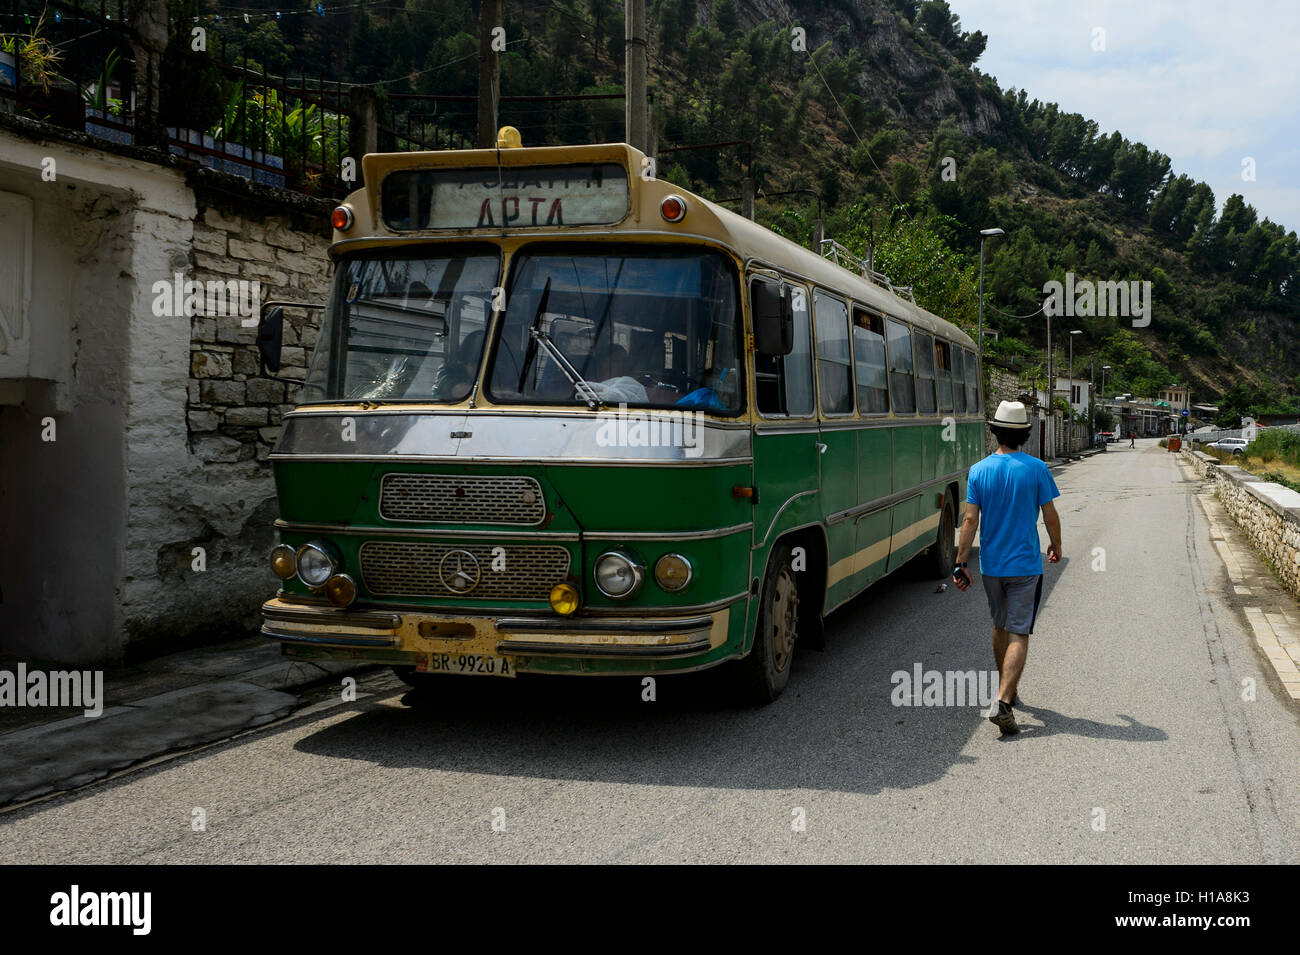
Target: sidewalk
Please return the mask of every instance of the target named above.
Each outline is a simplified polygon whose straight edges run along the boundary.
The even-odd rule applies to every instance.
[[[139,762],[182,749],[213,742],[284,717],[301,704],[293,691],[365,668],[362,664],[294,661],[281,657],[279,644],[256,637],[171,654],[128,667],[103,671],[103,714],[88,719],[80,708],[0,707],[0,806],[36,798],[54,791],[78,787]],[[15,662],[3,661],[0,668],[15,673]],[[55,665],[39,669],[74,669]],[[29,662],[29,671],[39,667]]]

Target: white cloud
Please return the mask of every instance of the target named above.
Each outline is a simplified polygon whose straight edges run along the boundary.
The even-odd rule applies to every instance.
[[[1300,30],[1300,4],[1259,2],[1229,6],[1197,0],[1129,4],[1117,2],[1072,3],[1011,0],[948,0],[966,30],[982,29],[990,39],[978,66],[1005,87],[1023,88],[1029,96],[1096,120],[1103,131],[1114,130],[1171,156],[1174,171],[1209,183],[1221,203],[1233,192],[1242,193],[1261,213],[1291,228],[1300,228],[1300,96],[1300,62],[1295,39]],[[1247,155],[1256,159],[1258,182],[1241,182],[1241,159]],[[1093,28],[1105,29],[1106,51],[1092,51]]]

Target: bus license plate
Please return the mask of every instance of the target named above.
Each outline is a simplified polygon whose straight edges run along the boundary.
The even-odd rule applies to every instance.
[[[432,653],[426,654],[416,668],[417,672],[508,677],[512,678],[516,676],[515,669],[508,658],[484,654]]]

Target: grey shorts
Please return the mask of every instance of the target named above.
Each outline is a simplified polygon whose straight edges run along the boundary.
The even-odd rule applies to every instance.
[[[1031,634],[1041,600],[1042,586],[1042,574],[1025,576],[998,576],[982,575],[983,584],[988,598],[990,610],[995,628],[1018,634]]]

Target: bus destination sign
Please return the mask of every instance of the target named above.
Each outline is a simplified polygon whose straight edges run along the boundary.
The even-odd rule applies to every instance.
[[[460,229],[503,229],[608,224],[619,222],[628,212],[629,190],[626,170],[616,162],[595,164],[398,171],[383,180],[383,216],[388,227],[396,231]]]

